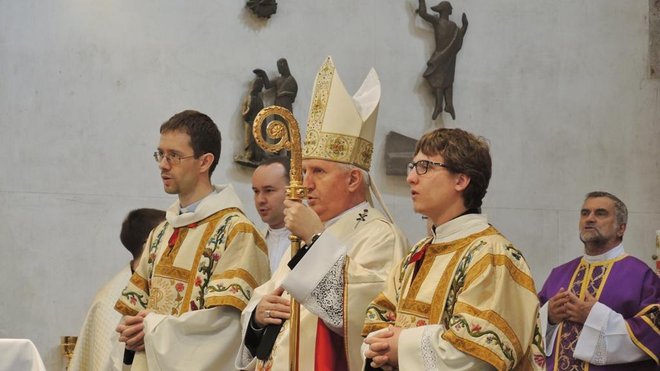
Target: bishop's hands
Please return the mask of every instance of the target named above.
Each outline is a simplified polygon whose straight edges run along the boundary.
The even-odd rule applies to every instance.
[[[550,324],[555,325],[565,320],[569,320],[578,323],[584,324],[593,306],[598,301],[588,292],[585,293],[585,299],[583,300],[570,291],[560,288],[559,292],[552,297],[548,303],[548,319]]]
[[[276,325],[282,324],[283,320],[290,319],[290,300],[281,297],[284,289],[280,287],[269,294],[264,296],[258,304],[255,310],[254,320],[259,329],[271,324]]]
[[[303,204],[303,203],[290,200],[285,200],[284,203],[285,208],[284,213],[285,217],[284,218],[285,226],[293,235],[297,236],[307,244],[311,242],[312,237],[316,234],[322,232],[325,228],[323,223],[317,214],[308,206]]]
[[[145,349],[144,342],[144,318],[151,312],[148,310],[142,310],[135,316],[126,315],[122,319],[120,323],[116,328],[115,331],[119,333],[119,341],[125,343],[126,349],[136,351],[142,351]]]
[[[386,371],[398,369],[398,344],[399,338],[402,328],[393,326],[390,326],[386,329],[380,330],[371,334],[363,341],[368,347],[364,353],[365,358],[371,359],[371,368],[381,368]]]

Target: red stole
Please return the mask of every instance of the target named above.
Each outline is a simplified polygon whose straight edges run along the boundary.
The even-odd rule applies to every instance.
[[[348,364],[345,351],[344,338],[330,330],[321,319],[318,319],[317,326],[317,330],[315,348],[315,371],[348,371]]]

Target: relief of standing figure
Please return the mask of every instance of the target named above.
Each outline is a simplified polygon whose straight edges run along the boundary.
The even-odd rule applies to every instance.
[[[452,12],[452,5],[447,1],[443,1],[429,9],[438,13],[437,17],[427,12],[425,0],[419,0],[419,8],[416,12],[426,21],[433,25],[435,40],[435,50],[427,63],[427,67],[423,75],[431,87],[435,98],[435,106],[432,117],[434,121],[443,109],[443,99],[445,104],[444,109],[455,120],[455,113],[453,105],[453,85],[457,52],[461,49],[464,36],[467,30],[468,22],[464,12],[462,16],[462,26],[459,30],[457,24],[449,20],[449,16]]]
[[[265,71],[261,69],[252,70],[259,78],[263,80],[265,89],[268,90],[274,89],[275,93],[273,104],[274,105],[283,107],[292,112],[293,112],[293,103],[297,95],[298,87],[296,80],[291,74],[286,58],[280,58],[277,62],[277,66],[280,76],[273,81],[269,79]],[[281,156],[289,157],[288,152],[289,151],[283,150],[278,155]]]
[[[295,79],[290,72],[287,60],[284,58],[280,58],[277,62],[277,66],[280,77],[276,78],[274,82],[270,80],[264,70],[258,69],[253,70],[254,73],[264,81],[265,90],[275,89],[275,94],[274,105],[280,106],[292,111],[292,105],[296,98],[298,87]]]
[[[262,78],[258,76],[252,81],[249,94],[245,97],[242,108],[242,115],[245,126],[245,143],[243,153],[235,157],[235,161],[243,165],[256,168],[265,156],[265,152],[257,144],[252,133],[252,126],[255,118],[259,111],[264,108],[264,103],[261,95],[264,88],[264,83]]]

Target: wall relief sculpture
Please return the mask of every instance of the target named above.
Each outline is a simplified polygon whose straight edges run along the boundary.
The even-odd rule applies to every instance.
[[[271,81],[266,72],[262,69],[253,69],[255,77],[251,85],[250,90],[243,103],[242,109],[242,113],[245,129],[245,140],[243,152],[235,157],[234,160],[241,165],[252,167],[257,167],[262,160],[268,155],[257,145],[252,132],[252,127],[255,117],[260,110],[266,106],[274,105],[283,107],[293,112],[293,103],[297,95],[298,88],[297,83],[290,71],[286,58],[280,58],[277,62],[277,68],[280,75]],[[268,97],[272,97],[272,103],[264,104],[264,96]],[[287,150],[282,150],[279,156],[288,156]],[[267,137],[266,133],[262,133],[263,137]]]
[[[247,0],[246,7],[250,9],[255,15],[261,18],[270,18],[270,16],[276,13],[277,9],[277,2],[274,0]]]
[[[462,27],[460,28],[453,22],[449,20],[449,16],[452,12],[452,5],[447,1],[442,1],[431,8],[437,15],[428,14],[425,0],[419,0],[419,7],[416,12],[426,21],[433,25],[435,41],[435,50],[427,63],[427,67],[423,75],[430,86],[435,99],[435,107],[431,118],[435,120],[442,111],[444,101],[444,110],[450,114],[453,120],[456,116],[453,104],[453,87],[456,57],[462,46],[464,36],[467,30],[468,22],[464,12],[462,16]]]

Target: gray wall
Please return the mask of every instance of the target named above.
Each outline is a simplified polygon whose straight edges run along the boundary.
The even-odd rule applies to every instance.
[[[455,22],[464,11],[471,24],[458,59],[454,94],[457,117],[431,122],[432,101],[421,73],[432,50],[432,29],[413,13],[417,2],[389,0],[281,1],[278,13],[268,21],[257,20],[243,8],[244,1],[65,1],[1,0],[0,5],[0,149],[0,267],[3,299],[0,304],[0,337],[32,338],[50,370],[60,368],[59,336],[77,334],[88,305],[97,289],[129,260],[118,239],[121,220],[130,209],[140,207],[166,208],[175,199],[164,194],[151,154],[158,143],[158,125],[180,110],[194,108],[209,114],[220,125],[224,138],[223,156],[214,176],[215,183],[233,182],[247,206],[248,215],[258,221],[251,204],[250,171],[234,164],[231,158],[241,150],[243,137],[239,108],[255,67],[275,75],[277,58],[286,56],[301,89],[293,111],[305,123],[314,74],[326,55],[332,55],[346,86],[354,92],[372,65],[379,71],[383,90],[372,173],[402,229],[415,241],[423,234],[423,222],[412,211],[404,178],[385,176],[383,159],[384,137],[391,129],[414,138],[437,126],[460,127],[490,139],[495,170],[484,206],[493,223],[525,253],[540,287],[551,267],[578,255],[582,249],[577,237],[578,209],[585,193],[598,188],[620,195],[631,211],[625,242],[627,250],[649,262],[660,221],[659,176],[660,140],[659,81],[648,79],[648,0],[552,1],[531,0],[453,1]]]

